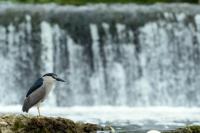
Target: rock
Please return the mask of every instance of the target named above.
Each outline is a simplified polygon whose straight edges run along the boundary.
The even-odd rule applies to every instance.
[[[62,118],[44,117],[38,117],[19,115],[9,115],[5,116],[0,116],[0,133],[36,133],[34,132],[41,133],[95,133],[98,131],[110,131],[110,128],[108,127],[103,127],[95,124],[85,123],[77,123],[71,120]]]
[[[175,129],[177,130],[164,131],[161,133],[200,133],[200,126],[194,125],[192,126],[188,126],[181,128]]]

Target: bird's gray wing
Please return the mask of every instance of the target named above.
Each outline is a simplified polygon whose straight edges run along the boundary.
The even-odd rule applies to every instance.
[[[40,88],[43,84],[43,78],[40,78],[37,80],[36,81],[31,87],[27,93],[26,96],[27,97],[36,90]]]
[[[25,98],[24,103],[22,109],[23,112],[28,112],[30,108],[37,104],[39,102],[44,99],[46,93],[44,88],[43,87],[42,85],[41,87],[36,90],[29,95],[29,96]]]

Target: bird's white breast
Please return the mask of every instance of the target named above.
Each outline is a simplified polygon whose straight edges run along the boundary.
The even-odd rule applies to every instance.
[[[54,87],[55,83],[55,79],[49,76],[44,76],[46,77],[43,77],[44,83],[44,87],[46,93],[45,96],[46,98],[50,92]]]

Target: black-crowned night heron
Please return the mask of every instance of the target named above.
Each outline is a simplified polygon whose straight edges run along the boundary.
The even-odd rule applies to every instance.
[[[36,81],[29,90],[26,95],[22,109],[23,112],[28,112],[31,107],[36,106],[37,106],[38,112],[40,117],[40,108],[39,110],[40,103],[44,101],[47,97],[49,93],[52,89],[54,85],[55,81],[59,81],[66,82],[62,79],[58,78],[56,74],[52,73],[48,73],[44,75],[37,80]]]

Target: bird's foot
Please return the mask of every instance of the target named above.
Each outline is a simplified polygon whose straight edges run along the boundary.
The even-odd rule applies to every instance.
[[[27,118],[28,116],[24,114],[21,114],[22,117]]]

